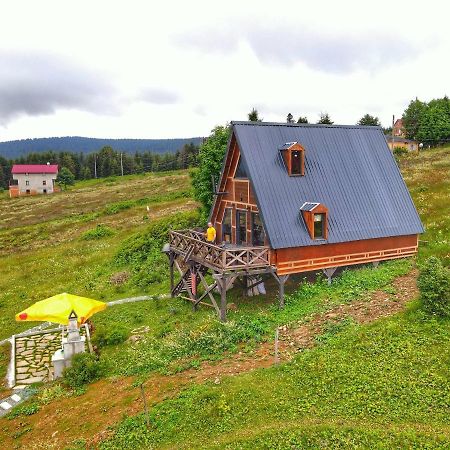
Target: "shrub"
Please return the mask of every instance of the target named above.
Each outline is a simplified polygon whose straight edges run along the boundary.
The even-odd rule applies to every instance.
[[[181,213],[175,214],[170,217],[151,222],[146,231],[134,234],[124,241],[115,257],[115,264],[121,267],[128,265],[131,269],[132,274],[131,281],[134,285],[144,288],[150,284],[164,280],[168,275],[168,269],[167,258],[161,251],[163,246],[168,240],[169,230],[189,228],[198,225],[199,219],[199,214],[195,210],[194,212]]]
[[[409,152],[408,151],[406,148],[398,146],[395,146],[393,149],[393,153],[396,157],[400,157],[405,155]]]
[[[450,316],[450,271],[442,264],[441,260],[433,256],[426,260],[418,278],[418,285],[420,292],[420,297],[424,310],[431,314],[442,316]]]
[[[102,372],[101,366],[95,356],[89,353],[81,353],[73,356],[71,367],[65,369],[63,375],[64,382],[73,389],[79,388],[97,379],[101,376]]]
[[[94,343],[100,347],[103,347],[109,345],[116,345],[121,343],[125,341],[129,336],[128,329],[120,325],[116,325],[109,328],[100,328],[96,330],[94,336]]]
[[[132,208],[134,206],[136,202],[133,200],[127,200],[125,201],[119,202],[111,204],[105,207],[104,212],[108,215],[113,215],[118,213],[121,211]]]
[[[95,228],[89,230],[82,234],[82,239],[87,240],[101,239],[101,238],[113,235],[115,233],[114,232],[111,228],[107,226],[102,224],[98,224]]]
[[[12,411],[8,413],[7,418],[10,419],[10,420],[20,416],[28,416],[32,415],[36,413],[40,410],[40,406],[36,403],[28,403],[15,407]]]
[[[68,394],[60,384],[55,384],[44,388],[40,393],[39,396],[39,402],[43,404],[47,404],[54,400],[65,396]]]

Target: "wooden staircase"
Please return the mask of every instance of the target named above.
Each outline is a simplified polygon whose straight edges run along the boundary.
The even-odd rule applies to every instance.
[[[187,288],[192,293],[192,274],[193,272],[190,266],[184,272],[182,277],[176,285],[172,291],[172,296],[178,296],[183,292],[187,292]],[[195,273],[200,272],[203,276],[208,272],[208,268],[199,264],[195,264]],[[199,282],[199,277],[197,274],[197,286]]]

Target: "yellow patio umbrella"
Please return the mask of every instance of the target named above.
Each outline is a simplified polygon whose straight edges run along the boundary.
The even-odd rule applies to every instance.
[[[69,321],[69,315],[74,311],[77,316],[78,323],[81,324],[94,314],[105,309],[108,304],[92,299],[78,296],[66,293],[62,293],[38,302],[37,302],[15,316],[16,321],[47,321],[67,325]]]

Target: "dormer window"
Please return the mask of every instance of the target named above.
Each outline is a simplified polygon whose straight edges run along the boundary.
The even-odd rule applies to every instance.
[[[305,152],[304,148],[297,142],[291,142],[285,144],[279,149],[288,172],[288,176],[304,176],[305,174],[304,154]]]
[[[326,240],[328,237],[328,210],[323,204],[315,202],[306,202],[300,207],[300,212],[311,238],[315,240]]]

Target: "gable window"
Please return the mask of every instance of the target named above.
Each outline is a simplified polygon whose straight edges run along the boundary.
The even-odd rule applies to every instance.
[[[25,186],[29,186],[29,180],[26,180],[25,184],[27,185]]]
[[[231,243],[232,239],[232,232],[231,219],[232,209],[230,208],[225,208],[224,215],[222,223],[222,241],[229,243]]]
[[[47,185],[46,184],[46,180],[43,180],[43,186]]]
[[[325,236],[324,230],[325,220],[325,214],[319,213],[321,214],[314,214],[314,239],[323,239]]]
[[[239,160],[238,165],[236,169],[235,176],[235,178],[240,178],[247,179],[248,177],[247,172],[242,161],[242,159],[240,156]]]
[[[252,245],[257,246],[263,246],[264,244],[265,238],[265,234],[261,219],[259,214],[257,213],[252,213]]]

